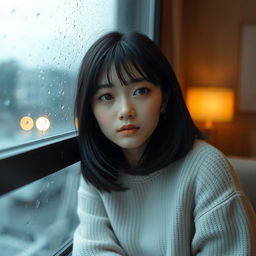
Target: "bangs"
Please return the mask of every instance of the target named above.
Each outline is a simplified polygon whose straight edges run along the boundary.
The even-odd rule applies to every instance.
[[[150,67],[143,61],[143,57],[137,54],[129,48],[122,45],[122,42],[119,41],[118,44],[114,45],[106,54],[103,59],[102,64],[101,70],[106,72],[107,81],[110,86],[111,84],[111,77],[112,69],[114,68],[117,74],[118,78],[123,86],[126,86],[132,80],[138,78],[138,74],[145,80],[157,85],[159,83],[157,78],[151,67]]]

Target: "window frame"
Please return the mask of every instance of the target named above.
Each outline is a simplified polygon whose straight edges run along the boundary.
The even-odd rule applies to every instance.
[[[0,196],[25,185],[49,175],[75,163],[80,160],[76,132],[71,132],[55,136],[10,148],[9,149],[0,151]]]

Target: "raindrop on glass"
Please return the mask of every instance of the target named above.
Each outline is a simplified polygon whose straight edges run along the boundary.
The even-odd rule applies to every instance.
[[[64,95],[65,93],[63,89],[62,88],[59,92],[59,94]]]
[[[10,100],[8,99],[7,98],[4,102],[5,107],[6,106],[9,106],[10,104]]]
[[[38,200],[36,202],[36,208],[39,208],[41,202]]]

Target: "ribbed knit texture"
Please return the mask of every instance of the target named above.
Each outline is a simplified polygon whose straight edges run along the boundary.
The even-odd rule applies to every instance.
[[[146,176],[122,175],[119,179],[131,189],[125,192],[101,193],[82,179],[78,193],[78,215],[81,222],[74,233],[73,256],[88,256],[92,255],[103,256],[125,255],[132,256],[160,256],[164,255],[175,256],[197,255],[208,256],[243,256],[256,255],[254,245],[256,241],[256,216],[240,187],[238,178],[221,152],[204,142],[197,141],[187,156],[163,169]]]

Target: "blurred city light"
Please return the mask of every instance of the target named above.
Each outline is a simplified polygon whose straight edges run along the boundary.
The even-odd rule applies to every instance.
[[[32,118],[28,116],[25,116],[21,118],[20,123],[21,128],[26,131],[30,131],[33,127],[34,126],[34,122]]]
[[[48,118],[46,117],[39,117],[36,121],[36,127],[40,132],[44,132],[48,130],[50,126],[50,122]]]

